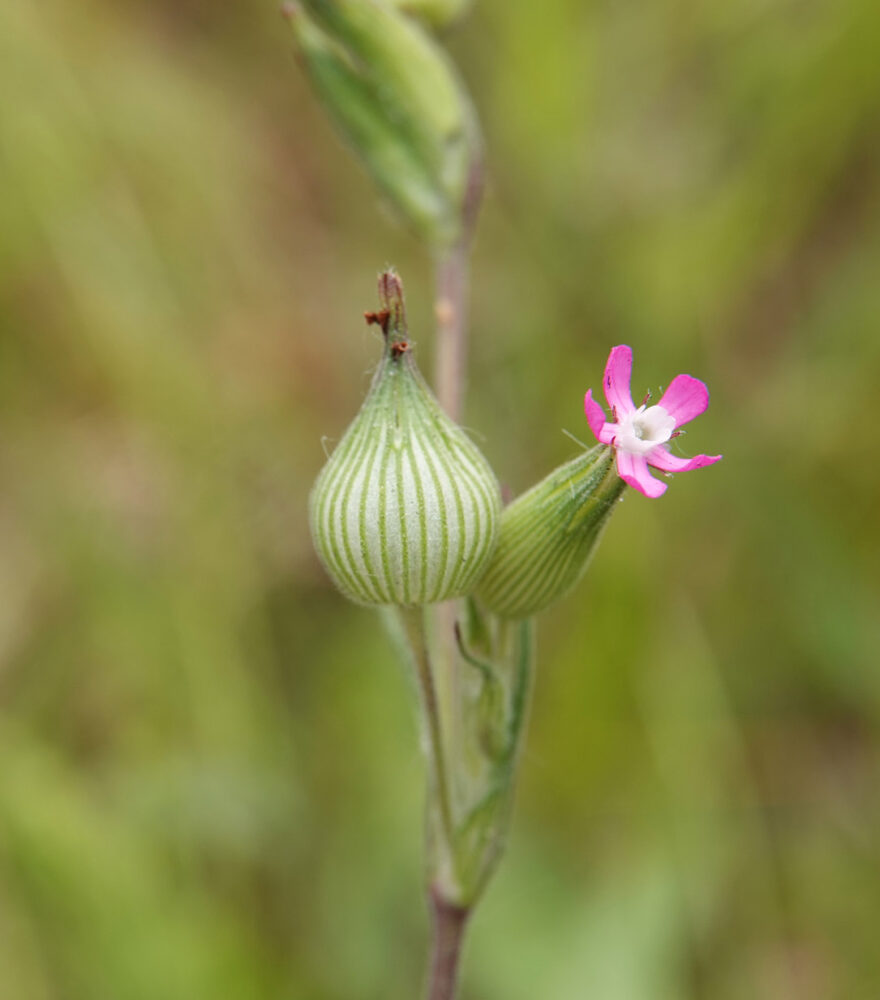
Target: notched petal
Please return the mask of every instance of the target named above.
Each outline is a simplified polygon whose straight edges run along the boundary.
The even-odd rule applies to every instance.
[[[689,459],[682,458],[674,455],[662,446],[657,446],[647,457],[647,462],[652,466],[666,473],[673,473],[690,471],[713,464],[722,459],[721,455],[711,456],[702,454]]]
[[[598,439],[606,422],[604,411],[600,404],[592,397],[592,390],[588,390],[585,396],[584,402],[585,414],[591,430]]]
[[[616,415],[616,420],[635,409],[631,396],[630,388],[632,367],[632,349],[626,345],[618,345],[611,350],[604,374],[603,385],[606,398]]]
[[[687,374],[680,374],[674,378],[661,399],[658,405],[664,408],[675,420],[677,426],[681,426],[703,413],[707,408],[709,401],[709,393],[705,383]]]
[[[646,459],[618,449],[617,454],[617,466],[620,477],[632,487],[652,499],[660,496],[667,490],[667,484],[653,477],[650,473]]]

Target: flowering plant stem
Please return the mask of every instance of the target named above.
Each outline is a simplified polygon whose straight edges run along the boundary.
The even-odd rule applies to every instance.
[[[437,398],[451,419],[460,423],[467,361],[467,326],[466,319],[468,288],[468,245],[460,240],[450,248],[440,253],[435,263],[435,312],[436,322],[435,387]]]
[[[416,607],[411,609],[397,608],[397,613],[415,671],[418,690],[424,720],[426,748],[430,774],[429,800],[434,808],[439,829],[437,833],[442,840],[445,854],[454,842],[455,828],[450,781],[439,700],[425,622],[428,608]]]
[[[509,824],[518,759],[524,733],[533,669],[531,621],[509,622],[480,610],[472,601],[449,605],[461,618],[453,623],[453,659],[462,673],[453,704],[449,683],[449,661],[444,656],[433,608],[385,608],[386,621],[411,664],[423,715],[423,737],[428,766],[428,787],[426,817],[427,857],[427,886],[432,918],[432,952],[427,990],[427,1000],[453,1000],[460,954],[468,920],[500,857]],[[451,729],[452,718],[457,719],[458,730]]]
[[[469,258],[467,241],[463,239],[438,255],[435,265],[435,307],[436,329],[435,352],[435,389],[440,404],[457,423],[461,418],[467,360],[467,305],[469,278]],[[449,902],[433,887],[429,891],[432,914],[432,954],[429,971],[428,1000],[452,1000],[456,992],[458,965],[470,908],[463,908]],[[446,602],[435,607],[433,613],[436,633],[444,647],[442,653],[448,666],[448,701],[450,708],[450,737],[455,741],[459,735],[460,720],[458,716],[459,690],[458,664],[452,642],[455,617],[455,602]]]
[[[432,951],[428,987],[427,1000],[451,1000],[455,996],[459,964],[464,934],[472,907],[462,907],[448,902],[435,892],[431,892],[430,897],[432,906],[433,930]]]
[[[451,419],[457,423],[461,421],[467,361],[467,304],[469,285],[469,235],[437,254],[435,265],[435,315],[436,321],[434,382],[437,399]],[[442,646],[440,652],[447,664],[448,698],[452,710],[450,720],[451,738],[454,742],[458,736],[459,722],[456,712],[458,701],[458,666],[452,641],[456,608],[452,601],[435,606],[433,613],[435,632]],[[472,231],[473,220],[465,220],[467,231]]]

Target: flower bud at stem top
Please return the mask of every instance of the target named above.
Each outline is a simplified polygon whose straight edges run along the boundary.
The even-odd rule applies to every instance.
[[[500,505],[498,486],[490,467],[474,443],[445,415],[419,372],[408,337],[400,278],[391,270],[379,277],[380,310],[366,314],[367,321],[381,326],[385,340],[383,356],[364,404],[317,479],[310,498],[310,523],[317,552],[334,581],[347,596],[360,603],[410,606],[442,601],[468,592],[486,565],[496,542]]]
[[[499,616],[516,619],[530,617],[559,600],[573,587],[583,574],[614,508],[626,485],[615,472],[612,449],[598,445],[562,466],[513,502],[503,511],[498,545],[491,561],[475,592],[479,601]]]
[[[481,146],[476,118],[467,95],[445,53],[421,26],[385,0],[303,0],[285,5],[284,12],[293,27],[306,70],[337,127],[407,223],[434,248],[445,248],[460,240],[473,213],[473,177],[479,174]]]

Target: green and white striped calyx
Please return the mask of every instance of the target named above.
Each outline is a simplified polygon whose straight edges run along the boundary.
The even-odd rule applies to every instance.
[[[310,499],[310,524],[315,547],[330,576],[347,597],[364,604],[413,606],[441,601],[470,592],[496,547],[501,500],[495,475],[477,447],[443,412],[417,368],[407,336],[402,287],[396,273],[388,271],[379,278],[380,311],[367,314],[368,321],[380,324],[385,337],[384,352],[365,402],[315,482]]]
[[[498,547],[474,595],[486,607],[503,618],[520,619],[530,617],[559,600],[574,586],[583,574],[614,508],[626,485],[615,470],[613,449],[598,445],[560,467],[509,505],[503,512]]]

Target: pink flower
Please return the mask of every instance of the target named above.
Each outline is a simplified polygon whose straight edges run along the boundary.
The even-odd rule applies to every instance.
[[[686,374],[680,374],[674,378],[657,405],[647,406],[647,400],[637,408],[632,401],[630,387],[632,364],[632,349],[624,344],[612,348],[604,373],[604,392],[612,411],[614,423],[607,422],[602,407],[593,399],[591,389],[585,395],[585,411],[589,426],[598,440],[615,448],[618,473],[622,479],[648,497],[660,497],[668,486],[650,474],[648,465],[667,473],[688,471],[718,462],[722,456],[699,455],[691,459],[683,459],[673,455],[665,446],[680,427],[705,411],[709,401],[709,393],[703,382]]]

